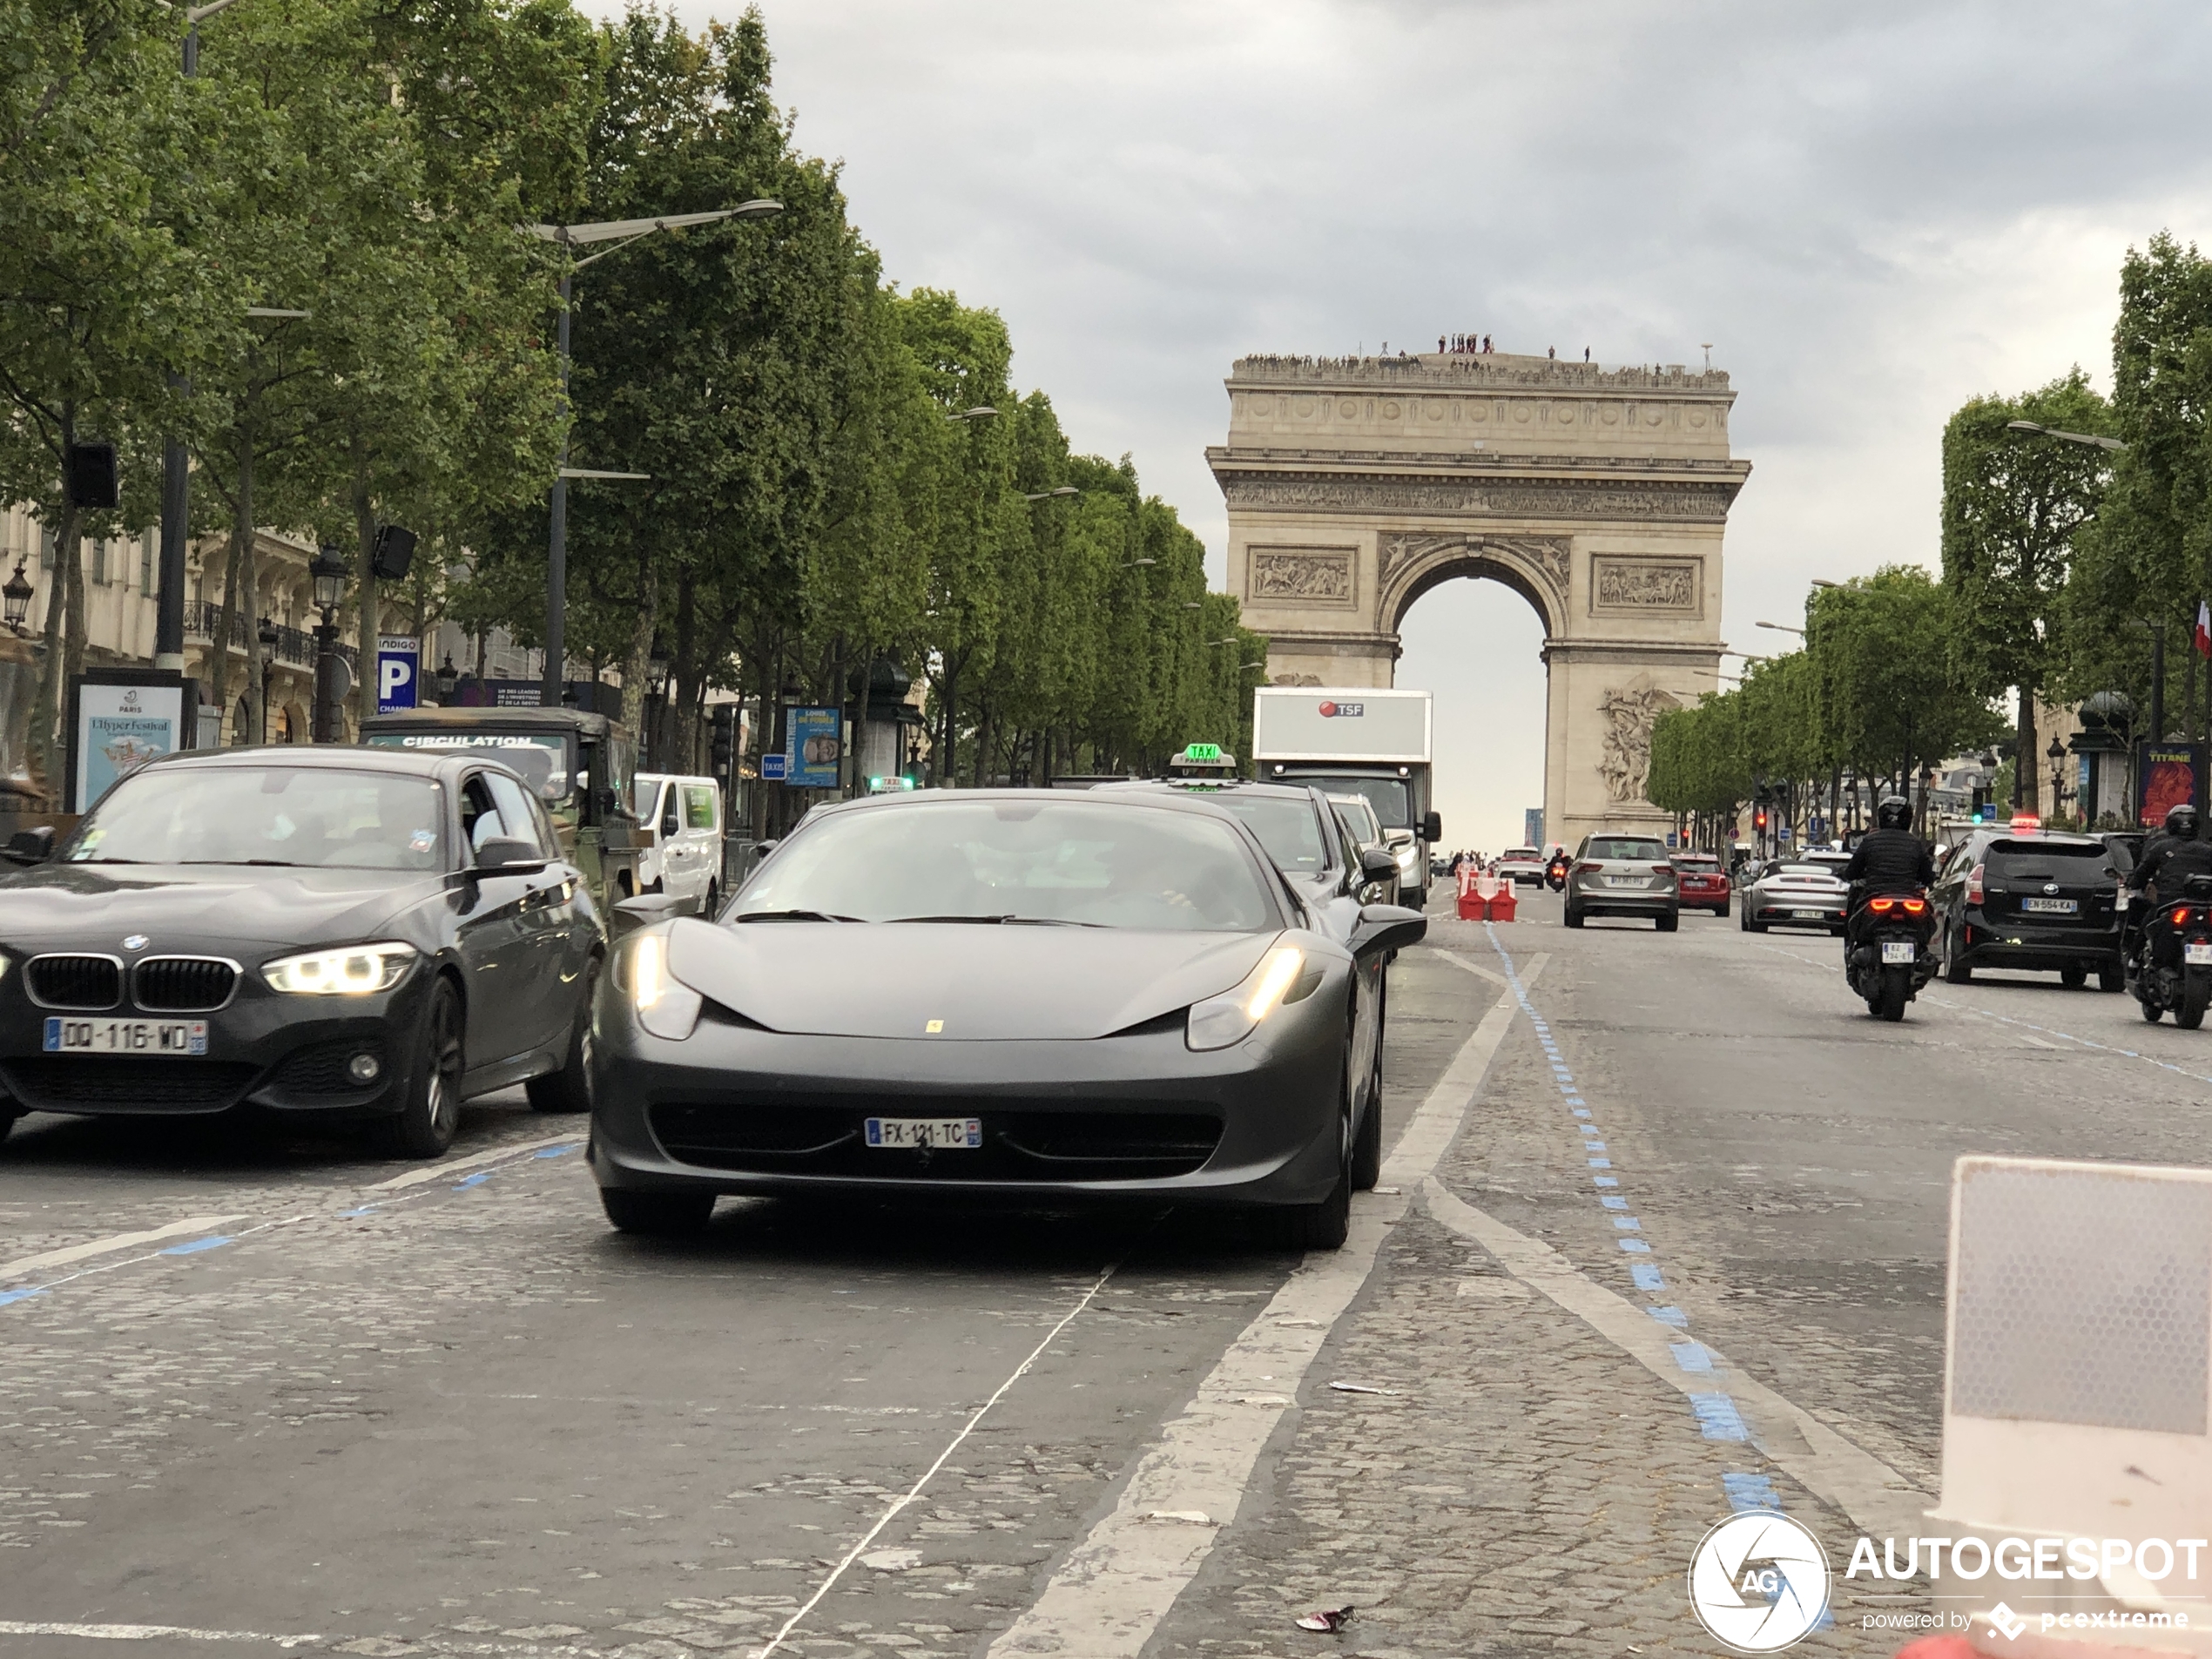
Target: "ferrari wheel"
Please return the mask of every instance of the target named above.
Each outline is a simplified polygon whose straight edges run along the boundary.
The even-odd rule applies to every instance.
[[[585,968],[578,1005],[561,1069],[528,1081],[524,1088],[532,1109],[540,1113],[583,1113],[591,1110],[592,1006],[600,965],[595,958]]]
[[[1372,1190],[1379,1181],[1382,1159],[1382,1063],[1379,1042],[1372,1069],[1367,1105],[1358,1129],[1352,1154],[1350,1181],[1352,1190]]]
[[[623,1232],[652,1236],[674,1236],[703,1231],[710,1220],[716,1196],[713,1192],[686,1190],[668,1191],[601,1188],[600,1195],[605,1213],[613,1226]]]
[[[458,1129],[463,1065],[463,1018],[459,994],[450,980],[440,976],[433,985],[422,1028],[422,1038],[415,1075],[408,1082],[405,1105],[398,1114],[375,1121],[373,1134],[379,1149],[388,1157],[435,1157],[449,1147]]]
[[[1327,1196],[1316,1204],[1291,1207],[1285,1217],[1290,1243],[1296,1248],[1311,1251],[1333,1251],[1341,1248],[1348,1235],[1350,1197],[1353,1184],[1354,1127],[1352,1119],[1355,1103],[1347,1074],[1341,1089],[1337,1120],[1337,1177]]]

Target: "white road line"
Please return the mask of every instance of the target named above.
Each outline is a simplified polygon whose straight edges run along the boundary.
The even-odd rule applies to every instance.
[[[1758,1449],[1814,1494],[1839,1509],[1869,1535],[1903,1535],[1917,1531],[1932,1501],[1906,1478],[1736,1367],[1728,1367],[1727,1390],[1745,1409]],[[1712,1378],[1684,1373],[1669,1346],[1679,1336],[1641,1308],[1595,1283],[1558,1251],[1461,1200],[1431,1179],[1425,1185],[1424,1198],[1432,1214],[1448,1229],[1484,1246],[1516,1278],[1577,1318],[1685,1397],[1716,1387]],[[1713,1352],[1716,1369],[1726,1363]]]
[[[99,1240],[0,1263],[0,1279],[13,1278],[100,1255],[185,1234],[210,1232],[243,1218],[236,1215],[191,1217],[152,1229],[110,1237]]]
[[[929,1467],[904,1494],[891,1502],[866,1534],[852,1547],[809,1598],[787,1620],[765,1646],[755,1651],[752,1659],[769,1659],[896,1515],[914,1501],[934,1477],[982,1420],[1069,1325],[1101,1293],[1118,1267],[1116,1263],[1107,1267],[1078,1300],[994,1393],[970,1417]]]
[[[447,1178],[453,1174],[551,1147],[581,1143],[586,1138],[583,1133],[570,1133],[529,1142],[513,1143],[470,1157],[429,1164],[389,1180],[361,1188],[362,1191],[375,1192],[395,1191]]]
[[[155,1625],[18,1622],[0,1620],[0,1635],[39,1635],[116,1641],[180,1640],[233,1642],[250,1642],[271,1643],[285,1649],[320,1642],[327,1639],[320,1635],[280,1635]]]
[[[1337,1252],[1312,1252],[1202,1381],[1192,1401],[1138,1464],[1116,1508],[1069,1553],[1036,1602],[987,1649],[987,1659],[1049,1654],[1062,1659],[1135,1659],[1203,1564],[1224,1527],[1234,1519],[1258,1460],[1336,1322],[1370,1277],[1381,1244],[1407,1209],[1404,1196],[1357,1195],[1349,1238]],[[1470,1035],[1402,1133],[1382,1170],[1382,1184],[1410,1189],[1426,1180],[1462,1124],[1480,1082],[1519,1009],[1508,988]],[[1521,975],[1526,984],[1541,967],[1541,956]]]
[[[1487,968],[1480,966],[1452,951],[1435,947],[1434,954],[1441,959],[1467,972],[1501,988],[1508,986],[1509,982],[1505,975]]]

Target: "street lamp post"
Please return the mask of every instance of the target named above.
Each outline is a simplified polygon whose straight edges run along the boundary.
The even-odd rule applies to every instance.
[[[317,744],[339,741],[339,700],[335,681],[338,666],[336,612],[343,599],[350,567],[341,550],[325,544],[309,566],[314,601],[320,612],[320,623],[314,631],[316,644],[314,711],[310,739]]]
[[[2063,805],[2063,768],[2067,752],[2062,744],[2054,735],[2046,753],[2051,763],[2051,815],[2054,817],[2061,815]]]
[[[782,212],[782,203],[765,199],[748,201],[734,208],[637,219],[558,226],[536,224],[522,227],[525,233],[570,250],[579,245],[604,242],[613,244],[581,260],[571,259],[559,282],[559,314],[556,326],[559,392],[563,433],[559,465],[550,496],[545,664],[540,699],[544,707],[561,707],[565,672],[566,483],[570,476],[568,424],[572,281],[575,272],[655,232],[741,218],[759,218]],[[633,476],[637,475],[589,474],[597,476]]]
[[[280,637],[277,626],[266,613],[260,620],[255,636],[259,648],[258,663],[260,687],[260,727],[258,740],[265,745],[268,740],[267,701],[273,670],[274,655]]]
[[[25,561],[20,559],[12,575],[4,586],[0,586],[0,604],[5,605],[0,615],[11,632],[18,637],[22,635],[34,590],[32,584],[27,580]]]
[[[1788,625],[1764,620],[1760,620],[1754,624],[1759,628],[1794,634],[1801,637],[1805,637],[1805,630]]]
[[[2030,435],[2045,436],[2115,452],[2127,452],[2130,446],[2121,440],[2100,435],[2084,434],[2048,427],[2040,423],[2024,420],[2007,421],[2007,430]]]
[[[159,524],[158,577],[154,662],[156,669],[181,672],[184,664],[186,539],[189,494],[189,462],[182,439],[170,435],[163,444],[163,482]],[[185,78],[196,78],[199,57],[198,24],[235,4],[237,0],[215,0],[186,10],[187,30],[182,44],[181,66]],[[191,395],[190,380],[172,372],[166,378],[172,389],[185,396]]]

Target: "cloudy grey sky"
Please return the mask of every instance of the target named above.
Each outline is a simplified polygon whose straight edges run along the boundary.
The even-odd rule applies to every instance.
[[[1935,563],[1939,431],[1948,411],[1974,392],[2024,389],[2081,363],[2106,385],[2118,260],[2158,227],[2212,240],[2212,156],[2203,138],[2212,11],[2191,3],[1788,3],[1635,0],[765,0],[779,93],[809,152],[842,159],[855,216],[902,286],[945,286],[1008,318],[1021,382],[1048,390],[1079,448],[1135,456],[1142,475],[1205,539],[1220,580],[1225,519],[1202,453],[1226,428],[1225,370],[1245,351],[1335,353],[1487,331],[1500,348],[1694,365],[1706,340],[1739,390],[1732,435],[1755,469],[1728,532],[1725,637],[1747,651],[1786,639],[1753,623],[1797,620],[1808,577],[1844,577],[1897,559]],[[1518,837],[1521,806],[1541,801],[1541,632],[1524,604],[1494,584],[1456,583],[1425,598],[1410,617],[1399,682],[1434,689],[1453,745],[1441,788],[1452,841],[1494,849]],[[691,23],[735,7],[680,0]]]

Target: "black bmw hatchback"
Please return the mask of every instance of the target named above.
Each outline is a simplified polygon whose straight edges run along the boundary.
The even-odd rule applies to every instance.
[[[463,1099],[521,1082],[541,1111],[589,1109],[589,1006],[605,935],[577,869],[561,859],[547,815],[515,773],[491,759],[336,748],[262,748],[161,758],[122,779],[57,846],[19,836],[8,854],[20,867],[0,877],[0,1135],[28,1111],[123,1116],[215,1114],[248,1106],[288,1116],[362,1120],[384,1152],[435,1157],[453,1141]]]

